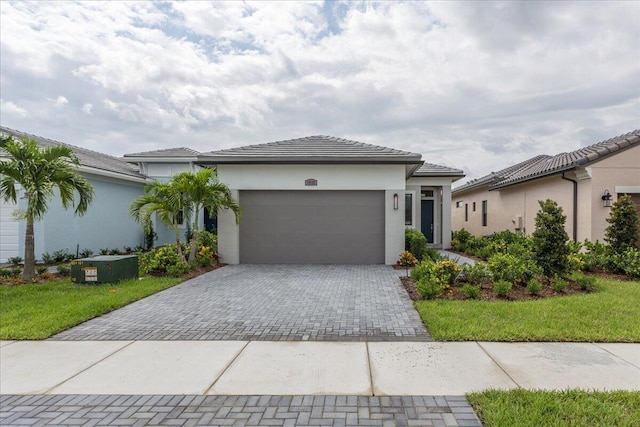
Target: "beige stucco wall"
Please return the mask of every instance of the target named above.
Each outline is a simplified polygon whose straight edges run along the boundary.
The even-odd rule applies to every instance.
[[[489,191],[487,186],[452,197],[452,230],[464,228],[475,235],[485,235],[508,229],[514,231],[516,226],[511,222],[518,216],[522,216],[525,233],[530,234],[535,230],[535,216],[539,209],[538,200],[551,199],[558,203],[567,217],[566,230],[569,236],[573,238],[573,184],[561,178],[561,174],[494,191]],[[578,209],[577,238],[580,242],[586,239],[602,241],[607,224],[606,220],[611,210],[603,207],[601,197],[606,189],[613,195],[613,201],[617,200],[616,187],[640,188],[640,145],[593,164],[585,169],[567,173],[566,177],[578,181]],[[488,200],[488,223],[486,227],[482,227],[481,207],[482,200]],[[469,221],[464,221],[464,203],[469,205]],[[472,203],[476,201],[476,212],[472,211]],[[461,207],[456,207],[457,201],[462,201]]]

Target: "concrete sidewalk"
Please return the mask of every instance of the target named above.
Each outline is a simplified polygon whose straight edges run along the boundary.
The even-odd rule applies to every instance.
[[[458,395],[489,388],[508,389],[518,387],[537,389],[558,389],[575,388],[605,390],[640,390],[640,344],[540,343],[442,342],[304,342],[234,341],[0,341],[0,394],[113,395],[328,395],[387,396]]]

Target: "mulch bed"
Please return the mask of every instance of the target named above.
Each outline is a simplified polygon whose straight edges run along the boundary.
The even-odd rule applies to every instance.
[[[548,283],[542,283],[542,288],[539,295],[535,296],[528,293],[525,286],[514,285],[506,298],[498,296],[494,293],[492,284],[482,284],[480,293],[476,299],[488,301],[521,301],[536,300],[544,298],[565,296],[575,294],[584,294],[592,292],[583,290],[574,282],[567,280],[568,285],[563,292],[558,292],[551,288]],[[448,287],[438,299],[453,300],[467,300],[468,298],[462,294],[461,289],[464,283],[458,283]],[[402,283],[410,298],[414,301],[423,300],[422,295],[416,290],[415,281],[412,277],[400,276]]]

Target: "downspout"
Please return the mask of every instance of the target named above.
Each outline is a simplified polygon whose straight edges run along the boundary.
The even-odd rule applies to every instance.
[[[573,183],[573,238],[574,242],[577,242],[577,229],[578,211],[577,213],[578,205],[578,181],[565,177],[565,172],[563,172],[561,178],[565,180],[569,181]]]

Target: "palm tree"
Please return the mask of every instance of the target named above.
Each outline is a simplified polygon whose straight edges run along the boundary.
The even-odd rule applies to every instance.
[[[222,207],[230,209],[234,212],[236,218],[236,222],[239,222],[241,215],[241,210],[238,202],[234,199],[228,186],[218,181],[215,175],[215,169],[203,168],[194,173],[190,172],[183,172],[175,176],[173,180],[184,195],[186,195],[186,202],[189,206],[189,211],[194,213],[193,232],[190,248],[189,257],[189,262],[195,259],[198,234],[199,230],[199,213],[201,209],[205,208],[210,212],[216,212]]]
[[[189,206],[185,203],[185,199],[184,195],[173,180],[168,182],[153,181],[145,186],[143,194],[131,202],[129,211],[131,216],[137,221],[143,224],[150,224],[150,219],[152,214],[156,213],[159,220],[173,228],[175,235],[177,252],[183,260],[182,245],[178,228],[180,215],[186,218],[189,216]]]
[[[10,200],[17,204],[16,185],[20,185],[24,191],[27,199],[27,209],[22,214],[26,222],[23,281],[31,281],[35,276],[34,221],[42,219],[48,210],[48,202],[54,194],[54,189],[57,187],[64,210],[75,205],[75,215],[84,215],[93,199],[94,191],[90,183],[78,172],[79,160],[71,148],[61,145],[39,149],[36,141],[26,138],[16,141],[11,137],[3,137],[0,141],[0,148],[5,151],[6,160],[0,161],[0,196],[6,201]],[[75,196],[77,191],[79,198],[77,206]]]

